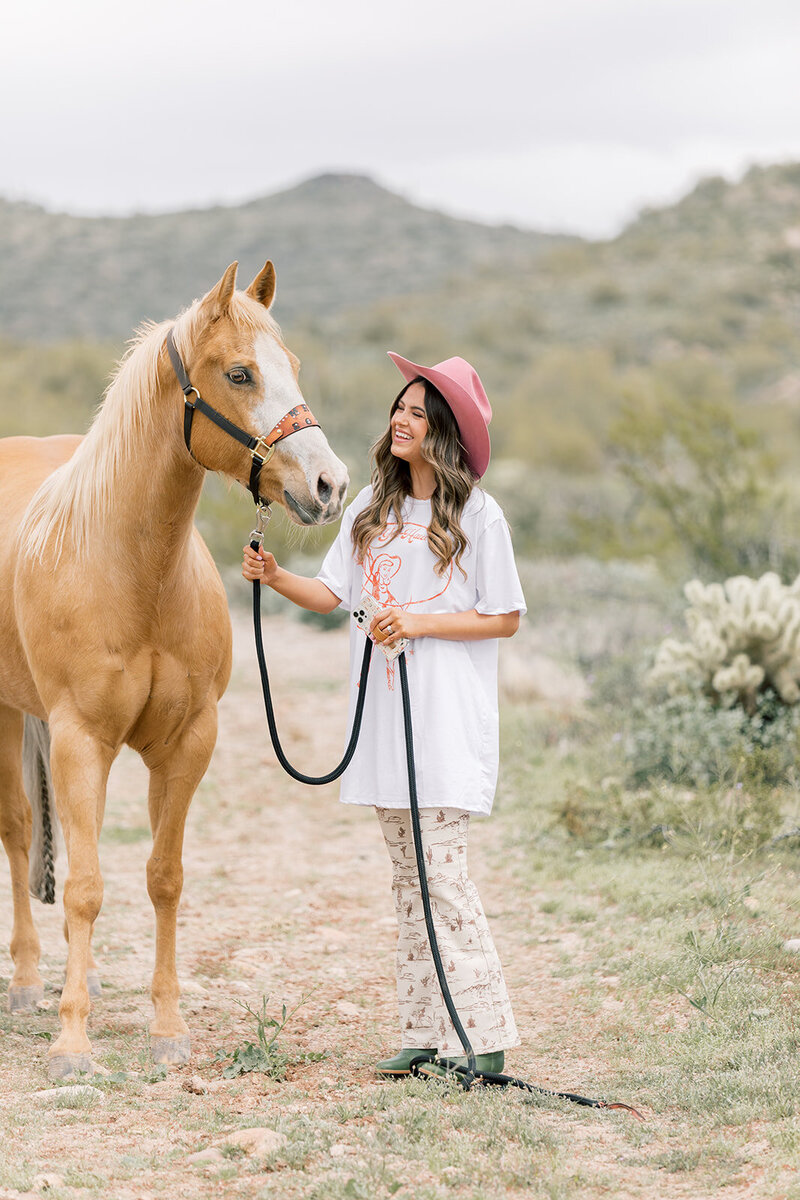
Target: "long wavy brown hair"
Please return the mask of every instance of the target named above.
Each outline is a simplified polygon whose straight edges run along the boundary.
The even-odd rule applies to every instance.
[[[422,456],[433,467],[436,481],[432,499],[432,514],[427,536],[428,545],[437,558],[436,573],[442,577],[453,562],[465,574],[460,560],[468,545],[468,540],[460,524],[462,513],[477,480],[467,464],[457,424],[450,407],[433,384],[421,377],[416,377],[407,384],[394,400],[390,413],[390,421],[407,390],[416,383],[423,383],[425,391],[424,400],[428,429],[422,444]],[[392,511],[397,524],[397,530],[392,540],[403,530],[402,506],[406,498],[412,494],[411,472],[408,464],[391,453],[392,434],[390,426],[371,449],[372,470],[371,479],[373,495],[370,503],[355,519],[352,531],[353,543],[358,561],[362,561],[370,544],[385,531]]]

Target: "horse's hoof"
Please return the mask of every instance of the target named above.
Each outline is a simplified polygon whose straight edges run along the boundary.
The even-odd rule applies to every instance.
[[[95,971],[87,971],[86,979],[89,996],[96,999],[102,995],[102,987],[99,972]]]
[[[20,1012],[29,1011],[36,1008],[39,1003],[44,999],[44,989],[42,984],[29,986],[10,986],[8,992],[8,1004],[11,1012]]]
[[[94,1075],[94,1065],[90,1055],[83,1052],[83,1054],[61,1054],[50,1057],[48,1061],[48,1076],[51,1081],[63,1080],[80,1075]]]
[[[175,1037],[151,1037],[151,1055],[153,1062],[157,1064],[180,1065],[189,1062],[191,1055],[191,1040],[187,1034]]]

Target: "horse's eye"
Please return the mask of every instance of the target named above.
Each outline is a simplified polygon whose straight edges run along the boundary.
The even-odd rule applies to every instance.
[[[228,377],[231,382],[239,385],[247,383],[249,380],[249,373],[243,368],[237,367],[228,372]]]

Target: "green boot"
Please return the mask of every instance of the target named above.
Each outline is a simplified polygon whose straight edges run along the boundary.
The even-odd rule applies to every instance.
[[[379,1062],[376,1066],[376,1072],[379,1076],[392,1077],[410,1076],[410,1064],[413,1059],[425,1055],[431,1062],[436,1056],[438,1050],[429,1048],[404,1048],[395,1057]]]
[[[476,1071],[497,1074],[502,1072],[504,1065],[504,1050],[475,1056]],[[420,1064],[419,1075],[426,1077],[433,1077],[446,1078],[451,1070],[438,1060]],[[442,1056],[449,1064],[454,1064],[461,1067],[467,1067],[468,1061],[466,1057]]]

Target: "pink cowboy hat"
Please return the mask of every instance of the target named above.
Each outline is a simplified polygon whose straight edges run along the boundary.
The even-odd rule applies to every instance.
[[[492,409],[481,381],[475,369],[461,357],[452,357],[429,368],[412,362],[393,352],[387,353],[407,381],[420,377],[430,381],[442,395],[450,407],[457,422],[468,465],[478,479],[483,476],[489,464],[491,449],[488,425],[492,416]]]

